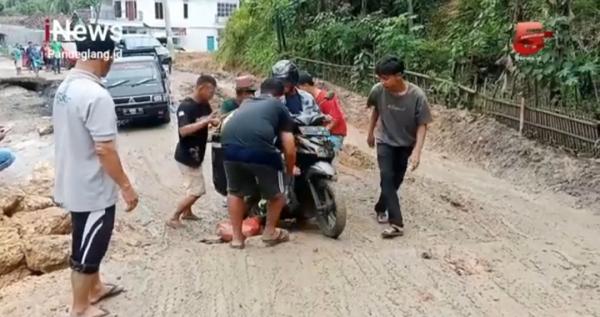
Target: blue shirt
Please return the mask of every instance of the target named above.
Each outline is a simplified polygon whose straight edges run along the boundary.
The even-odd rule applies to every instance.
[[[295,94],[286,96],[286,106],[291,114],[296,115],[302,113],[308,113],[315,112],[319,113],[321,112],[313,96],[307,92],[300,89],[296,89]]]
[[[300,94],[297,92],[292,95],[290,95],[286,96],[286,106],[292,115],[293,114],[297,114],[301,113],[303,109],[302,104],[302,100]]]

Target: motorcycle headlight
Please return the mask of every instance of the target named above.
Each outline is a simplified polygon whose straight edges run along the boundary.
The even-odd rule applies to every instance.
[[[165,99],[163,95],[154,95],[153,97],[153,101],[156,102],[160,102],[165,101]]]

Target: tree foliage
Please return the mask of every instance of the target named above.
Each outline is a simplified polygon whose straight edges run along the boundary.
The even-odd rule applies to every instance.
[[[229,21],[222,39],[221,59],[227,63],[242,64],[266,71],[278,56],[277,34],[273,18],[282,17],[288,51],[296,55],[339,64],[354,65],[357,70],[368,68],[380,56],[390,53],[401,55],[405,60],[409,69],[452,79],[467,84],[486,78],[493,83],[509,68],[497,62],[508,58],[516,69],[513,75],[514,86],[525,92],[535,86],[549,94],[554,101],[564,105],[567,100],[577,104],[589,99],[597,108],[600,65],[600,2],[595,0],[355,0],[247,0]],[[521,21],[540,21],[555,33],[555,37],[546,42],[546,48],[532,59],[519,59],[512,49],[511,43],[515,24]],[[414,9],[409,12],[409,1]]]
[[[3,0],[5,1],[0,0],[0,2],[5,8],[3,14],[10,15],[26,15],[56,13],[70,14],[73,10],[85,8],[89,8],[89,7],[97,4],[101,0]]]

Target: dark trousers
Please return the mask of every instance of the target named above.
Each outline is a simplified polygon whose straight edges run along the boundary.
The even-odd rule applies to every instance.
[[[381,143],[377,144],[377,157],[380,174],[380,196],[378,201],[375,206],[376,213],[384,213],[387,209],[390,224],[399,226],[403,226],[403,220],[401,212],[399,197],[397,193],[399,188],[403,181],[407,167],[409,158],[412,152],[412,147],[396,147]]]

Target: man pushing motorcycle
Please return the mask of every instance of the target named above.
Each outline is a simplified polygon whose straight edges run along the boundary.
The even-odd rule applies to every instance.
[[[289,240],[289,233],[285,230],[277,227],[282,208],[286,205],[286,199],[285,192],[288,185],[293,179],[294,167],[296,163],[296,147],[293,133],[294,123],[289,112],[280,100],[284,93],[284,84],[279,80],[271,78],[264,81],[260,88],[261,96],[245,100],[221,128],[221,143],[223,147],[224,164],[227,182],[228,200],[228,207],[233,230],[232,248],[243,249],[245,245],[245,237],[242,232],[242,222],[248,208],[243,197],[254,195],[258,191],[267,202],[267,217],[262,239],[265,244],[272,246]],[[277,139],[285,158],[285,168],[276,145]]]

